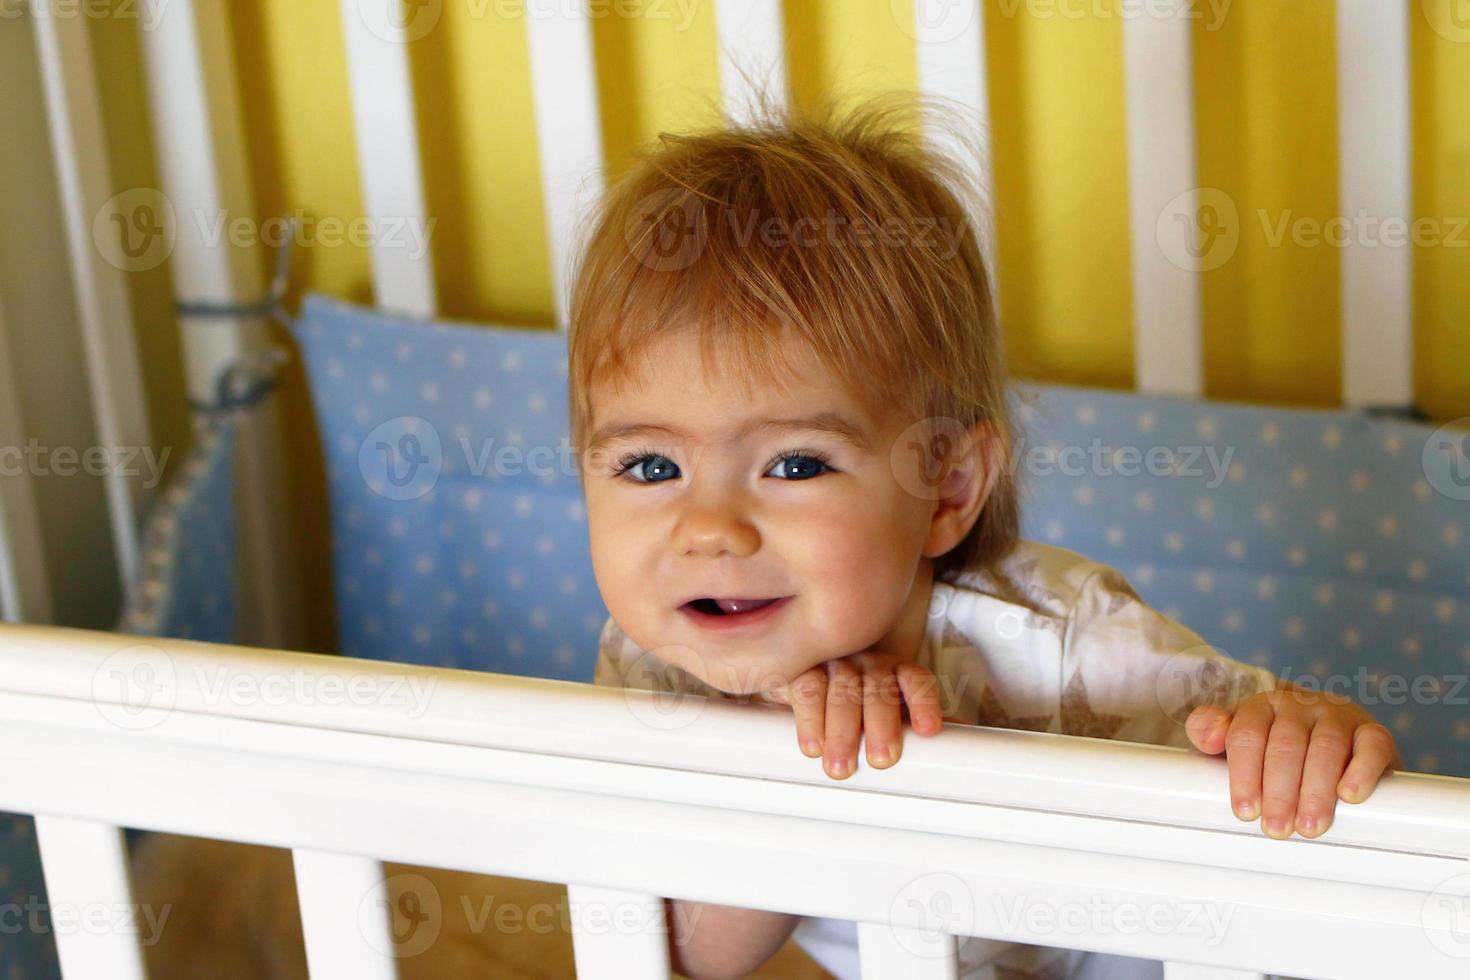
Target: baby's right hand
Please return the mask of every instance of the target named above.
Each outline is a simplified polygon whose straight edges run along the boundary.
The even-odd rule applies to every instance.
[[[913,663],[899,662],[894,656],[874,651],[866,651],[826,662],[797,676],[780,695],[794,710],[799,745],[805,756],[822,758],[825,773],[835,779],[845,779],[856,770],[858,742],[862,739],[868,764],[877,769],[888,768],[899,760],[902,742],[902,709],[905,704],[915,733],[926,736],[938,733],[944,724],[937,695],[937,679],[928,669]]]

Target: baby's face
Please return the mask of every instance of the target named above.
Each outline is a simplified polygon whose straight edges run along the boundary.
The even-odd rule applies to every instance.
[[[784,388],[769,383],[748,391],[738,380],[704,375],[694,333],[683,330],[659,339],[639,375],[593,387],[584,478],[592,560],[601,594],[614,620],[639,647],[730,694],[762,693],[824,661],[920,635],[929,599],[932,564],[923,554],[936,503],[910,491],[920,464],[912,454],[890,452],[906,425],[899,420],[876,420],[808,351],[795,354],[801,381]],[[747,613],[739,600],[777,600]]]

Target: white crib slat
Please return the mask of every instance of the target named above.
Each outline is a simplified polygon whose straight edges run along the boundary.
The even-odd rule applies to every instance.
[[[365,207],[374,232],[372,255],[376,304],[382,307],[415,316],[432,316],[438,308],[430,249],[414,247],[408,228],[426,236],[429,226],[424,194],[419,140],[407,48],[415,17],[403,18],[387,3],[363,3],[359,0],[340,0]]]
[[[73,6],[61,0],[40,0],[45,10],[32,15],[64,217],[72,275],[86,354],[86,364],[99,442],[108,447],[143,447],[149,445],[149,430],[132,314],[123,270],[105,260],[94,237],[94,226],[112,196],[110,170],[88,32],[89,17],[78,16]],[[105,483],[111,529],[123,589],[132,581],[138,553],[138,526],[145,494],[140,477],[128,475],[126,467],[110,467]]]
[[[21,467],[0,477],[0,621],[46,623],[52,620],[53,611],[39,519],[31,477],[27,468]],[[2,296],[0,296],[0,446],[22,446],[26,441],[17,386],[8,343]]]
[[[195,217],[180,222],[171,265],[176,294],[181,300],[222,305],[253,303],[266,291],[255,250],[213,237],[209,230],[223,217],[256,214],[245,162],[243,125],[226,9],[222,3],[177,0],[156,12],[153,29],[141,32],[155,145],[165,193],[178,214]],[[286,515],[275,503],[283,477],[275,403],[267,401],[241,431],[237,480],[240,501],[242,582],[246,599],[242,641],[273,647],[295,647],[300,636],[293,545]],[[269,346],[262,318],[201,319],[181,316],[180,323],[190,396],[206,404],[216,399],[215,382],[221,370],[242,355]]]
[[[861,975],[865,978],[905,977],[914,980],[954,980],[958,975],[958,960],[957,941],[954,936],[915,929],[894,927],[888,924],[861,922],[857,927]]]
[[[1123,18],[1130,207],[1131,251],[1135,336],[1136,387],[1143,393],[1200,396],[1203,391],[1203,376],[1199,271],[1183,242],[1188,229],[1175,224],[1176,217],[1192,223],[1199,219],[1193,92],[1192,26],[1196,20],[1177,8],[1190,0],[1165,0],[1171,9],[1165,13],[1156,3],[1150,15]],[[1167,248],[1161,236],[1170,236]]]
[[[727,113],[732,119],[742,122],[750,120],[754,101],[753,83],[765,82],[771,96],[782,104],[789,97],[781,0],[720,0],[716,5],[720,50],[720,73],[723,96]]]
[[[138,935],[139,923],[147,921],[143,915],[134,914],[128,872],[125,838],[120,828],[88,820],[39,815],[34,819],[60,966],[66,978],[106,977],[110,980],[143,980],[145,975]],[[68,925],[61,924],[60,917],[65,915]]]
[[[1266,974],[1204,965],[1168,962],[1164,964],[1164,980],[1265,980]]]
[[[1379,0],[1340,0],[1336,8],[1340,143],[1340,209],[1350,226],[1341,260],[1343,352],[1343,401],[1350,406],[1409,406],[1413,400],[1412,357],[1412,250],[1407,239],[1413,221],[1410,158],[1410,5]],[[1382,226],[1385,220],[1400,223],[1396,233]],[[1358,225],[1359,216],[1377,219],[1375,223]]]
[[[387,898],[382,867],[378,860],[297,848],[292,855],[309,972],[315,978],[351,977],[355,980],[395,980],[397,973],[391,934],[391,910],[381,905]]]
[[[997,309],[999,305],[997,262],[996,210],[992,164],[992,138],[983,7],[979,0],[916,0],[913,32],[915,36],[919,89],[926,94],[952,100],[966,109],[975,126],[975,148],[956,146],[941,131],[933,130],[926,135],[937,150],[956,156],[970,168],[969,179],[984,201],[983,213],[975,215]]]
[[[568,896],[573,928],[573,946],[578,980],[626,980],[630,978],[666,978],[671,973],[663,899],[657,896],[584,885],[568,885]]]
[[[586,0],[565,0],[526,18],[537,124],[537,138],[550,241],[555,309],[558,325],[565,329],[568,322],[571,264],[578,218],[603,190],[601,129],[596,86],[596,72]]]

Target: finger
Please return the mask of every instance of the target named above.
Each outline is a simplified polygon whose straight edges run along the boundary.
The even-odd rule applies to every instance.
[[[849,662],[844,659],[827,662],[828,682],[825,710],[825,733],[823,747],[823,762],[826,773],[834,779],[843,779],[852,774],[856,767],[857,749],[862,723],[862,679],[856,668]]]
[[[885,667],[863,673],[863,697],[862,710],[863,740],[869,765],[877,769],[887,768],[897,761],[901,751],[901,692],[896,676]]]
[[[1287,839],[1292,833],[1311,730],[1305,715],[1279,704],[1275,720],[1271,727],[1266,745],[1262,786],[1262,830],[1274,839]]]
[[[1300,793],[1295,815],[1295,829],[1304,837],[1320,837],[1332,823],[1337,799],[1337,785],[1345,770],[1351,750],[1352,732],[1350,724],[1338,716],[1329,715],[1321,719],[1312,727],[1300,787]]]
[[[790,683],[787,693],[788,701],[794,712],[799,747],[805,756],[812,758],[820,757],[823,749],[825,706],[827,691],[827,676],[824,668],[818,667],[804,672]]]
[[[1384,726],[1375,722],[1358,726],[1353,734],[1352,757],[1337,787],[1338,796],[1344,801],[1350,803],[1360,803],[1370,797],[1382,773],[1397,763],[1397,750],[1392,736]]]
[[[1240,820],[1253,821],[1261,814],[1261,791],[1265,749],[1270,729],[1275,717],[1275,711],[1269,700],[1262,698],[1251,698],[1242,704],[1234,715],[1226,735],[1226,752],[1232,809]]]
[[[1200,705],[1193,710],[1186,720],[1186,732],[1192,744],[1201,752],[1211,755],[1217,755],[1226,750],[1225,736],[1229,729],[1233,714],[1225,708],[1213,705]]]
[[[943,721],[939,699],[937,678],[932,672],[916,664],[908,663],[897,666],[896,676],[903,699],[908,708],[910,724],[916,733],[922,735],[936,734],[942,729]]]

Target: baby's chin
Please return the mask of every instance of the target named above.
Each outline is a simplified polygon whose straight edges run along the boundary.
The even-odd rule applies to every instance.
[[[791,681],[812,667],[824,662],[826,658],[813,660],[810,655],[804,657],[751,655],[746,657],[703,657],[698,670],[689,671],[709,686],[728,695],[739,697],[752,697],[769,701],[784,701],[782,694]]]

